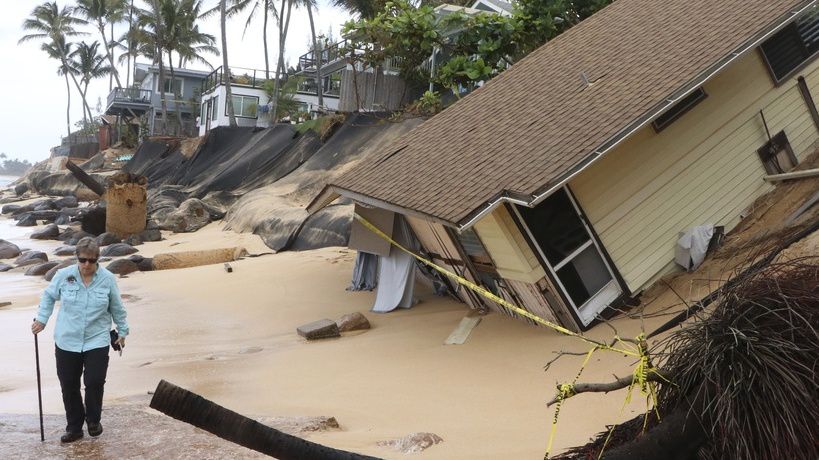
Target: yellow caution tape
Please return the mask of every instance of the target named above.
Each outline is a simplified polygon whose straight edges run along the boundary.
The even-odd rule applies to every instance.
[[[636,338],[637,346],[616,337],[613,343],[624,344],[626,348],[611,345],[593,340],[550,321],[544,319],[518,306],[511,303],[480,286],[462,277],[407,249],[387,235],[363,217],[356,213],[353,217],[365,227],[397,248],[474,292],[522,316],[530,319],[561,334],[579,339],[594,346],[586,356],[572,383],[559,385],[556,407],[546,453],[544,458],[547,459],[551,451],[556,432],[558,417],[563,401],[574,395],[574,385],[582,373],[594,352],[598,350],[606,350],[637,358],[638,362],[634,370],[632,382],[628,388],[628,393],[621,412],[630,401],[633,388],[639,386],[641,393],[647,395],[647,409],[650,410],[648,398],[654,403],[655,411],[657,406],[656,393],[656,382],[648,382],[648,374],[657,372],[655,368],[651,365],[645,343],[644,333]],[[612,427],[603,446],[604,451],[614,427]]]

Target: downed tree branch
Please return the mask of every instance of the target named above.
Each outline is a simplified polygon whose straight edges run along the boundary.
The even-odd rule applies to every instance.
[[[633,375],[619,378],[612,382],[604,383],[576,383],[572,385],[572,391],[563,399],[567,399],[578,394],[587,392],[606,393],[629,387],[636,383]],[[648,373],[646,380],[648,382],[670,382],[673,376],[668,372],[659,369],[655,369]],[[561,400],[561,395],[559,394],[546,404],[548,408]],[[560,392],[560,385],[558,385],[558,392]]]

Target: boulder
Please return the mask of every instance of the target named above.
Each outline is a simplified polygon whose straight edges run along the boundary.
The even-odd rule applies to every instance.
[[[41,276],[46,274],[53,268],[54,268],[61,263],[58,261],[52,261],[50,262],[40,263],[29,268],[25,273],[26,276]]]
[[[106,268],[113,273],[121,275],[126,275],[133,272],[139,271],[139,266],[134,262],[128,259],[119,259],[110,263]]]
[[[34,204],[30,204],[22,206],[21,206],[11,211],[11,215],[13,216],[17,216],[24,213],[30,212],[34,210]]]
[[[29,265],[33,263],[41,263],[48,262],[48,256],[44,252],[31,250],[25,252],[16,259],[14,263],[18,266]]]
[[[5,272],[10,270],[14,268],[12,265],[4,264],[6,263],[0,263],[0,272]]]
[[[53,203],[56,209],[71,208],[76,208],[79,204],[78,199],[74,196],[65,196],[65,197],[55,200]]]
[[[54,221],[55,224],[60,225],[67,225],[71,223],[70,217],[69,216],[60,214]]]
[[[75,253],[75,246],[61,246],[55,250],[54,254],[58,256],[67,256],[74,255]]]
[[[29,189],[29,187],[27,183],[23,183],[16,185],[14,188],[15,193],[18,197],[21,196],[26,193]]]
[[[360,312],[353,313],[342,316],[336,323],[340,332],[346,332],[358,330],[366,330],[372,328],[367,318]]]
[[[81,231],[76,231],[72,233],[68,239],[64,240],[65,244],[70,245],[75,245],[83,238],[88,237],[95,238],[93,234],[90,234],[84,231],[80,230]]]
[[[44,276],[45,280],[50,282],[53,278],[57,271],[61,269],[72,265],[77,262],[76,258],[70,258],[59,262],[59,264],[49,270]]]
[[[144,258],[138,262],[136,262],[140,271],[152,271],[154,270],[153,263],[153,259],[151,258]]]
[[[122,242],[121,239],[116,235],[112,233],[105,232],[97,237],[97,242],[100,247],[106,246]]]
[[[54,200],[46,199],[47,200],[42,200],[34,203],[33,202],[34,206],[33,210],[37,211],[50,210],[57,210],[58,208],[54,205]]]
[[[327,319],[324,319],[316,321],[297,327],[297,332],[298,334],[308,340],[314,340],[328,338],[340,337],[339,329],[337,325],[334,321]]]
[[[143,242],[140,236],[138,235],[129,235],[123,242],[129,245],[133,246],[137,246],[142,244]]]
[[[106,209],[101,206],[94,206],[96,207],[83,208],[83,212],[78,216],[82,226],[82,230],[83,230],[94,235],[99,235],[105,232],[106,224]]]
[[[211,222],[210,214],[205,206],[199,199],[191,198],[181,203],[178,209],[168,214],[164,219],[160,227],[163,229],[173,231],[177,233],[193,232],[198,230]]]
[[[157,228],[152,229],[147,229],[140,233],[139,237],[142,241],[151,242],[156,241],[160,241],[162,238],[161,231]]]
[[[39,221],[43,220],[46,221],[52,222],[60,216],[60,212],[52,209],[46,210],[35,210],[30,212],[29,214]]]
[[[38,225],[37,221],[30,213],[26,213],[23,217],[19,219],[16,225],[19,226],[25,227],[29,227]]]
[[[421,452],[426,449],[436,444],[443,442],[443,438],[433,433],[419,432],[410,434],[401,438],[385,441],[381,441],[377,443],[380,446],[390,448],[405,454],[409,454]]]
[[[127,259],[132,261],[138,264],[145,259],[145,257],[141,255],[137,254],[130,255]]]
[[[59,229],[57,225],[53,224],[49,224],[41,230],[34,232],[29,238],[36,239],[56,239],[59,235]]]
[[[20,248],[16,245],[12,243],[2,239],[0,239],[0,259],[8,259],[18,257],[21,253]]]
[[[5,204],[0,211],[0,214],[11,214],[16,211],[22,208],[23,207],[22,205],[14,204]]]
[[[138,252],[136,248],[124,243],[116,243],[106,247],[102,249],[101,254],[102,256],[111,257],[115,257],[129,255]]]

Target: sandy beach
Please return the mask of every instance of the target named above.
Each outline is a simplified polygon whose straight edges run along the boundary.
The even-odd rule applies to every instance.
[[[420,282],[417,291],[421,302],[413,309],[382,315],[369,312],[375,293],[347,293],[355,253],[345,248],[327,248],[319,250],[268,255],[233,262],[234,271],[228,274],[221,264],[177,270],[133,273],[119,280],[133,330],[123,356],[112,355],[105,393],[106,415],[139,400],[138,409],[148,411],[146,395],[163,378],[245,415],[256,417],[299,416],[332,416],[338,420],[341,429],[313,434],[309,439],[334,447],[386,458],[407,457],[376,443],[418,432],[433,432],[445,440],[415,456],[428,459],[505,458],[543,458],[554,412],[545,405],[554,395],[555,383],[573,379],[583,357],[566,356],[544,372],[543,367],[557,350],[586,351],[586,345],[496,314],[486,315],[464,345],[443,345],[444,340],[470,310],[463,304],[435,296]],[[45,280],[16,273],[0,274],[3,299],[13,304],[0,310],[0,333],[3,337],[5,371],[0,378],[0,413],[36,414],[37,406],[33,342],[28,327]],[[580,444],[609,424],[630,418],[646,408],[640,396],[621,411],[625,391],[610,395],[584,395],[567,402],[562,408],[554,452]],[[193,234],[167,234],[164,241],[139,245],[139,255],[242,245],[253,255],[269,251],[257,236],[223,231],[217,222]],[[322,318],[334,319],[355,311],[365,313],[374,327],[370,331],[349,333],[341,338],[308,343],[295,333],[298,325]],[[46,414],[62,415],[62,406],[53,365],[53,319],[40,339],[44,406]],[[613,373],[629,374],[632,360],[609,353],[597,353],[580,380],[608,381]],[[13,221],[0,217],[0,236],[26,247],[51,252],[60,242],[27,240],[31,230],[13,226]],[[621,319],[614,323],[623,337],[638,335],[641,321]],[[607,338],[612,331],[604,326],[591,330],[590,337]],[[653,318],[645,326],[646,330],[663,319]],[[31,443],[40,444],[33,433]]]

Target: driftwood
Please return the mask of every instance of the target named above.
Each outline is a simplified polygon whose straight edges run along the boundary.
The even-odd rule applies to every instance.
[[[150,403],[150,407],[174,418],[198,427],[224,439],[281,460],[302,459],[354,460],[378,459],[377,458],[331,448],[284,433],[218,405],[194,393],[163,380],[158,385]]]
[[[66,163],[66,167],[76,179],[88,187],[92,191],[101,197],[105,194],[106,190],[104,186],[96,181],[78,166],[69,160]]]

